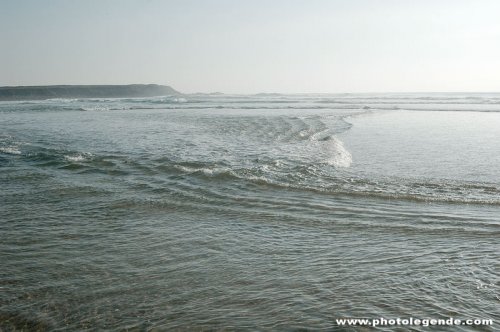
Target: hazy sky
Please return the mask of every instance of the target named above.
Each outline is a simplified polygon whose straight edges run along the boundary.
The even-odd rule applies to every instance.
[[[0,85],[157,83],[170,85],[183,92],[208,92],[219,91],[233,93],[283,92],[500,91],[500,1],[467,0],[342,0],[215,0],[211,1],[125,0],[53,0],[0,0]]]

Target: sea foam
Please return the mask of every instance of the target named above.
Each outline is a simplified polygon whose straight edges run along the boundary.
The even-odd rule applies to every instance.
[[[17,148],[19,147],[12,146],[8,146],[6,147],[0,147],[0,152],[3,153],[14,155],[20,155],[21,153],[21,151]]]
[[[88,153],[77,153],[79,154],[65,155],[64,157],[67,161],[74,162],[80,162],[88,160],[92,157],[92,154]]]
[[[350,152],[346,149],[342,141],[337,138],[333,136],[326,142],[328,145],[328,150],[332,153],[327,161],[327,163],[336,167],[350,167],[352,163],[352,156]]]

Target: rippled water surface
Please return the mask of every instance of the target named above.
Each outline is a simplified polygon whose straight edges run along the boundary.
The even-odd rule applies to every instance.
[[[500,94],[399,95],[258,95],[254,96],[198,95],[136,99],[85,99],[0,103],[0,330],[100,330],[243,329],[254,330],[337,329],[335,318],[352,317],[488,318],[500,323]],[[495,327],[479,327],[492,332]]]

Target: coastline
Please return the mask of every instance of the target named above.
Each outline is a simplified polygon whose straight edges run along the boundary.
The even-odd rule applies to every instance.
[[[169,95],[180,95],[181,93],[168,86],[153,84],[132,84],[130,85],[59,85],[37,86],[8,86],[0,87],[0,101],[44,100],[58,98],[105,98],[150,97]]]

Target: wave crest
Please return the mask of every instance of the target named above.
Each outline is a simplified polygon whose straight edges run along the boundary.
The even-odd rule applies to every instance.
[[[336,167],[350,167],[352,163],[352,156],[350,152],[346,149],[342,141],[337,138],[333,136],[326,141],[327,146],[330,153],[331,153],[331,157],[327,161],[327,163]]]

